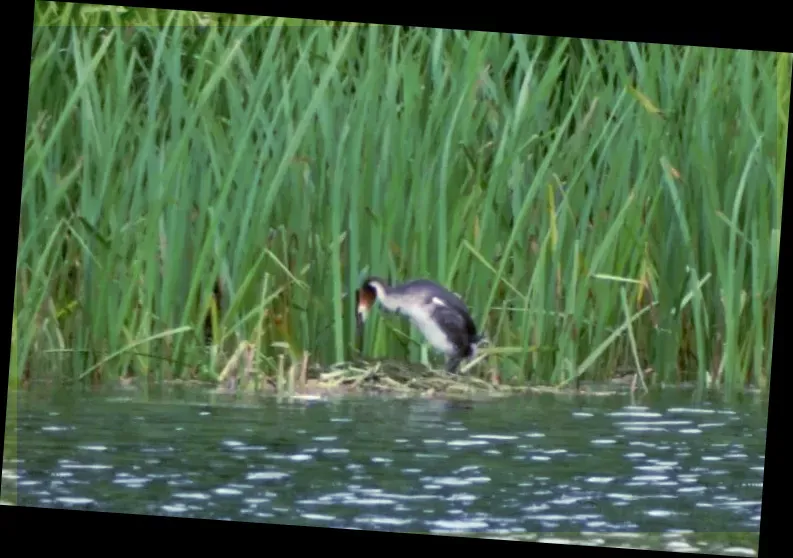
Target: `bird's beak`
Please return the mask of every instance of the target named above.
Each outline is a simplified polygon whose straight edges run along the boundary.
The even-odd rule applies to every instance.
[[[368,314],[368,309],[362,306],[359,306],[356,313],[356,326],[359,334],[362,330]]]

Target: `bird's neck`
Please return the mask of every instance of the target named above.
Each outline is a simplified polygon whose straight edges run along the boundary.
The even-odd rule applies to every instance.
[[[400,306],[398,298],[391,296],[384,296],[378,292],[378,300],[382,307],[386,310],[390,312],[397,312],[400,310]]]
[[[390,304],[393,304],[392,300],[390,296],[389,289],[385,286],[379,283],[375,282],[370,285],[375,289],[376,294],[376,298],[384,307],[388,308]],[[387,303],[384,301],[388,301]]]

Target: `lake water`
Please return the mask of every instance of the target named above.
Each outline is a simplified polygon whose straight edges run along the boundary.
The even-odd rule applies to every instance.
[[[666,392],[632,405],[628,397],[566,397],[546,395],[456,405],[441,401],[356,398],[309,402],[280,402],[267,398],[246,403],[204,393],[172,392],[162,395],[17,395],[17,458],[6,459],[3,468],[4,495],[11,483],[16,484],[16,502],[21,505],[382,530],[523,537],[539,540],[561,536],[610,545],[616,536],[631,546],[755,555],[760,521],[766,429],[767,405],[748,396],[732,405],[695,401],[689,392]]]

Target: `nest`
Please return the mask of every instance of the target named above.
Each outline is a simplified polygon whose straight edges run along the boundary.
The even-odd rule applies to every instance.
[[[513,393],[515,389],[486,381],[471,374],[451,374],[443,370],[430,369],[422,365],[399,361],[381,360],[383,361],[345,363],[320,374],[318,381],[318,386],[331,390],[359,392],[363,394],[401,394],[413,396],[456,395],[468,396],[475,395],[494,395],[508,392]]]
[[[279,358],[278,369],[274,377],[255,373],[252,366],[253,346],[248,343],[242,343],[220,376],[219,391],[230,392],[255,390],[296,399],[312,399],[337,396],[370,395],[456,399],[485,399],[530,393],[559,393],[581,392],[577,389],[508,384],[499,382],[495,370],[488,374],[490,381],[483,379],[476,371],[482,367],[474,362],[461,368],[455,375],[442,369],[429,368],[421,364],[392,360],[359,360],[337,364],[330,367],[310,365],[307,353],[302,359],[294,359],[289,365],[283,357]],[[588,395],[613,395],[614,391],[585,390]],[[264,381],[248,382],[254,376],[258,376]],[[238,387],[237,378],[243,380]],[[244,369],[244,373],[238,376],[238,372]]]

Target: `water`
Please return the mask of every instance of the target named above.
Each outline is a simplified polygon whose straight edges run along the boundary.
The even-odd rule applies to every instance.
[[[17,459],[4,462],[3,485],[16,481],[17,502],[22,505],[382,530],[549,537],[556,533],[582,533],[592,540],[618,533],[657,534],[659,539],[696,546],[698,540],[720,541],[719,537],[742,534],[741,541],[756,541],[760,521],[767,407],[750,401],[728,407],[713,403],[693,404],[690,395],[677,393],[632,406],[622,397],[580,399],[544,396],[474,403],[464,407],[438,401],[370,399],[284,403],[263,399],[254,405],[234,404],[209,396],[142,398],[97,396],[39,397],[19,395]],[[735,551],[749,552],[740,543]],[[721,540],[724,549],[734,544]]]

